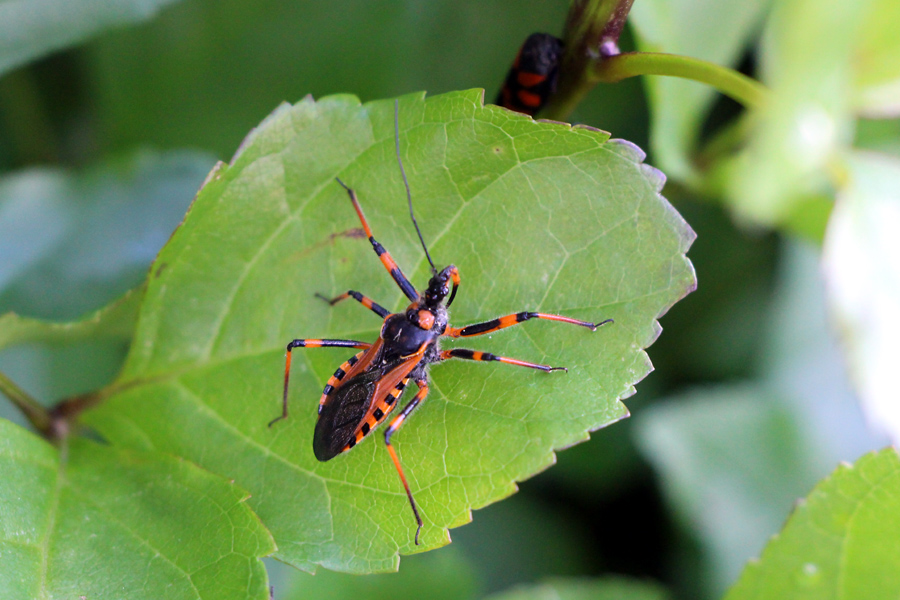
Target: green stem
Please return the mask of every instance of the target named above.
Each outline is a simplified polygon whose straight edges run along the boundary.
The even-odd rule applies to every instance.
[[[683,56],[661,53],[636,52],[622,54],[597,61],[592,72],[592,83],[608,83],[617,82],[630,77],[641,75],[658,75],[679,77],[707,84],[748,108],[759,108],[764,102],[767,91],[762,84],[734,70],[702,60]]]
[[[8,397],[15,406],[19,408],[33,426],[40,432],[45,435],[49,432],[51,424],[51,418],[46,408],[44,407],[23,390],[4,374],[0,371],[0,391]]]

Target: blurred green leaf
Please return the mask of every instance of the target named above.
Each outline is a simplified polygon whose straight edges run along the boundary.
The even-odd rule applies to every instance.
[[[896,117],[900,112],[900,38],[897,34],[900,29],[900,4],[893,0],[872,0],[855,58],[856,79],[854,83],[858,93],[855,104],[860,111],[869,116],[889,116]]]
[[[735,170],[727,187],[727,194],[739,214],[755,221],[770,224],[780,223],[792,214],[798,202],[812,196],[828,192],[830,180],[828,169],[840,149],[850,144],[853,134],[854,54],[863,33],[863,25],[872,0],[848,3],[841,0],[786,0],[776,4],[770,16],[763,39],[761,59],[763,80],[771,90],[768,103],[754,114],[754,129],[746,150],[736,157]]]
[[[291,586],[283,592],[276,587],[276,599],[281,600],[344,600],[363,597],[367,600],[419,600],[423,598],[430,600],[466,600],[475,598],[476,582],[473,567],[455,548],[447,548],[436,552],[410,557],[404,560],[398,573],[364,576],[332,572],[323,570],[314,575],[292,569]]]
[[[0,420],[0,507],[0,594],[5,598],[151,598],[268,599],[266,574],[259,557],[275,549],[270,536],[246,504],[246,492],[179,459],[160,454],[113,449],[85,440],[75,440],[58,450],[6,420]]]
[[[79,43],[100,32],[110,28],[145,21],[153,17],[162,8],[178,0],[15,0],[0,4],[0,75],[18,66],[62,48]]]
[[[93,340],[110,339],[128,341],[133,334],[141,301],[143,297],[143,287],[131,291],[109,305],[74,322],[53,322],[24,317],[14,313],[7,313],[0,316],[0,350],[18,344],[41,342],[50,344],[71,343],[87,339]]]
[[[113,443],[166,450],[235,480],[252,493],[251,504],[277,538],[279,559],[309,570],[317,564],[340,570],[367,572],[396,569],[399,550],[413,552],[414,521],[384,445],[372,440],[329,463],[318,463],[310,452],[315,397],[347,351],[299,351],[292,379],[292,418],[270,430],[265,424],[280,411],[281,366],[286,342],[299,336],[375,338],[379,323],[357,305],[328,306],[312,295],[358,289],[395,310],[407,305],[364,241],[343,234],[360,226],[335,175],[356,188],[374,231],[415,283],[423,284],[429,272],[407,216],[395,155],[391,101],[360,105],[354,97],[339,96],[280,107],[250,136],[230,166],[222,166],[200,193],[187,218],[153,266],[132,352],[109,400],[86,417]],[[596,130],[544,123],[481,103],[481,90],[432,97],[408,96],[401,103],[400,139],[423,233],[438,261],[454,260],[463,276],[463,290],[453,306],[455,323],[473,322],[524,309],[553,311],[585,319],[614,318],[616,322],[596,332],[550,323],[529,324],[471,344],[489,351],[570,367],[568,376],[452,362],[438,368],[429,400],[395,439],[425,521],[422,550],[447,543],[447,529],[469,521],[471,511],[515,492],[515,483],[552,464],[553,450],[586,439],[587,433],[627,415],[620,401],[651,368],[643,349],[659,334],[656,318],[694,287],[693,270],[684,255],[694,234],[660,194],[662,174],[642,163],[643,154],[630,143],[612,141]]]
[[[763,325],[765,340],[757,366],[759,377],[743,384],[702,387],[663,400],[633,422],[639,446],[656,469],[670,504],[702,546],[704,560],[699,580],[688,585],[704,585],[707,597],[718,597],[737,576],[744,563],[759,552],[770,534],[778,529],[793,501],[842,460],[851,460],[887,441],[868,432],[848,381],[839,349],[829,335],[817,248],[795,242],[784,249],[774,303],[769,309]]]
[[[726,596],[726,600],[738,600],[754,598],[896,598],[900,592],[900,528],[900,458],[893,448],[861,457],[854,465],[844,465],[815,487],[809,496],[797,506],[781,533],[768,544],[759,561],[749,563],[738,582]]]
[[[814,483],[818,475],[810,466],[801,434],[792,414],[773,397],[773,392],[762,386],[720,386],[707,390],[700,389],[669,398],[643,412],[636,430],[639,446],[658,471],[667,498],[688,529],[701,540],[707,561],[702,579],[705,589],[697,591],[715,597],[734,581],[748,557],[758,554],[773,531],[781,525],[794,500]]]
[[[516,587],[509,591],[489,596],[489,600],[666,600],[669,596],[664,589],[657,585],[641,581],[628,579],[621,577],[609,577],[597,579],[552,579],[542,584]]]
[[[37,168],[9,175],[0,180],[0,253],[5,259],[0,265],[0,312],[15,311],[27,316],[61,320],[81,317],[86,311],[95,310],[139,284],[146,276],[147,268],[182,217],[191,200],[215,161],[207,154],[191,151],[174,151],[163,153],[143,151],[103,163],[79,173],[57,168]]]
[[[897,236],[897,227],[900,222],[900,160],[885,155],[857,152],[847,157],[848,183],[840,192],[825,242],[824,263],[829,298],[836,317],[852,373],[863,404],[874,426],[889,433],[895,444],[900,442],[900,409],[897,402],[896,367],[895,352],[900,333],[897,316],[900,311],[900,243]]]
[[[885,120],[861,119],[857,122],[856,137],[854,147],[882,152],[896,156],[900,156],[900,119]]]
[[[678,54],[702,59],[725,66],[737,67],[771,0],[642,0],[633,5],[630,17],[636,31],[640,50]],[[645,77],[645,83],[652,115],[651,148],[658,164],[671,177],[686,181],[696,177],[690,155],[694,150],[705,118],[716,96],[716,90],[692,81],[671,77]]]

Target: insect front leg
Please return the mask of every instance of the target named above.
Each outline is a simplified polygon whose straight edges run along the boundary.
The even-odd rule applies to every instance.
[[[363,349],[367,349],[371,347],[370,343],[351,340],[333,339],[296,339],[287,344],[286,352],[286,359],[284,379],[283,402],[283,410],[281,415],[268,423],[269,427],[288,416],[288,390],[290,370],[292,354],[292,349],[299,347],[311,348],[332,347],[343,347]]]
[[[392,459],[397,470],[407,495],[417,523],[417,528],[415,536],[415,544],[419,545],[419,534],[423,524],[403,470],[398,456],[390,442],[391,435],[396,432],[406,419],[417,407],[425,398],[429,392],[429,388],[425,379],[415,381],[419,388],[418,392],[410,402],[403,408],[398,416],[393,419],[385,431],[385,442]]]
[[[352,298],[358,301],[365,307],[371,310],[383,318],[387,317],[391,312],[361,293],[353,290],[350,290],[345,293],[330,299],[321,294],[316,293],[315,296],[327,302],[332,306],[345,299]]]
[[[461,328],[448,327],[444,335],[451,337],[469,337],[489,334],[504,328],[514,326],[531,319],[543,319],[567,323],[589,328],[595,330],[604,324],[613,322],[611,318],[597,323],[587,322],[557,315],[533,312],[519,312],[488,321],[469,325]]]
[[[380,243],[376,241],[362,211],[355,192],[340,180],[336,178],[336,180],[347,192],[360,220],[364,230],[377,255],[386,269],[406,296],[413,302],[418,298],[418,294],[415,288],[405,276],[389,253]]]

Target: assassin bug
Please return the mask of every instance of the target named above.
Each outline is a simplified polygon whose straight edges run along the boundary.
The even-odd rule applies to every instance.
[[[535,33],[529,36],[522,46],[511,68],[499,93],[495,103],[506,108],[533,116],[545,105],[551,94],[555,91],[563,49],[563,44],[561,40],[549,34]]]
[[[544,319],[577,325],[595,330],[612,319],[593,323],[557,315],[534,312],[521,312],[458,328],[450,326],[447,309],[454,300],[460,281],[458,268],[452,264],[439,271],[435,267],[413,214],[411,194],[399,151],[399,105],[395,102],[395,139],[397,156],[406,189],[410,215],[432,270],[432,276],[424,293],[420,294],[405,276],[386,249],[376,240],[364,216],[355,192],[340,180],[335,179],[346,191],[375,253],[400,289],[411,302],[403,312],[393,313],[357,291],[350,290],[331,299],[316,295],[332,305],[351,297],[384,320],[379,337],[372,343],[342,339],[296,339],[287,344],[282,414],[270,422],[269,426],[288,416],[288,391],[292,352],[294,348],[342,347],[362,350],[339,367],[328,381],[320,398],[313,440],[314,454],[319,461],[327,461],[357,445],[391,413],[408,383],[412,380],[418,387],[417,393],[390,422],[385,431],[385,443],[402,482],[417,523],[415,541],[417,545],[423,523],[397,454],[391,442],[391,437],[429,393],[427,366],[452,358],[480,361],[495,361],[549,372],[568,369],[528,362],[480,351],[458,348],[442,350],[439,343],[441,337],[462,338],[484,335],[533,319]]]

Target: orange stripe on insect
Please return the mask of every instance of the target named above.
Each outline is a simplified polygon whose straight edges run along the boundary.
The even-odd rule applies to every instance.
[[[540,106],[542,102],[542,99],[540,95],[529,92],[525,90],[520,90],[517,94],[519,101],[525,106],[535,108]]]
[[[498,320],[499,322],[498,327],[503,328],[511,326],[518,322],[517,315],[513,314],[514,315],[509,315],[502,317]]]
[[[517,79],[518,83],[524,87],[532,87],[537,85],[546,80],[547,76],[535,73],[525,72],[518,72]]]

